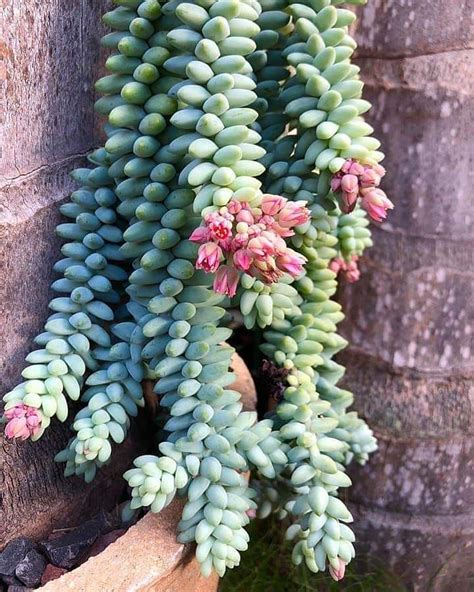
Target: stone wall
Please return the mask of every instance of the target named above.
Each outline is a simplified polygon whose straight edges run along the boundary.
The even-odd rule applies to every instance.
[[[48,314],[49,286],[53,277],[52,266],[59,257],[59,241],[55,238],[54,229],[59,220],[58,205],[71,191],[74,185],[68,174],[73,168],[84,164],[84,155],[99,143],[98,127],[93,108],[95,78],[99,77],[100,54],[99,39],[103,32],[100,18],[109,3],[103,0],[58,0],[19,2],[15,0],[1,1],[3,35],[0,44],[0,89],[2,108],[0,128],[0,316],[2,324],[0,334],[0,394],[4,393],[20,381],[25,356],[32,347],[32,339],[40,331]],[[38,444],[5,442],[0,430],[0,546],[18,534],[40,536],[54,524],[74,523],[81,514],[93,513],[107,496],[114,497],[122,482],[114,478],[129,461],[134,445],[129,441],[122,449],[114,469],[107,472],[89,488],[77,479],[63,480],[60,468],[51,459],[67,443],[68,433],[62,425],[55,425]]]
[[[374,246],[364,258],[360,283],[343,289],[343,302],[347,318],[344,333],[351,343],[344,360],[348,367],[346,382],[356,394],[357,405],[379,436],[380,449],[364,469],[354,470],[354,486],[351,491],[361,551],[366,550],[391,564],[413,590],[447,590],[455,584],[458,591],[471,589],[474,572],[474,399],[472,346],[474,251],[472,224],[472,188],[474,180],[472,161],[472,124],[474,117],[473,35],[467,21],[473,10],[473,1],[421,3],[408,0],[372,0],[360,10],[360,21],[356,34],[359,44],[359,60],[368,95],[375,106],[368,116],[382,142],[388,171],[383,185],[396,207],[382,228],[374,230]]]

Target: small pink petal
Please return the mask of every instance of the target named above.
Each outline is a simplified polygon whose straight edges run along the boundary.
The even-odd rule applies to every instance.
[[[310,218],[309,210],[305,207],[307,202],[301,201],[291,202],[290,200],[278,214],[277,221],[280,226],[287,228],[291,228],[306,223]]]
[[[216,274],[213,287],[216,292],[227,295],[232,298],[236,293],[239,279],[239,275],[236,269],[232,267],[226,266],[222,266],[217,270]]]

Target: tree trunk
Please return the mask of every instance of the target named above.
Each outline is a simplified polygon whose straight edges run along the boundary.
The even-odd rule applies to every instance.
[[[351,493],[360,543],[359,549],[386,560],[413,590],[469,590],[474,572],[474,405],[473,366],[471,354],[473,310],[473,272],[472,193],[473,182],[471,126],[473,119],[474,76],[468,24],[473,2],[415,2],[372,0],[361,10],[358,30],[359,60],[368,96],[375,106],[370,117],[387,155],[384,188],[396,206],[387,223],[373,232],[375,245],[364,258],[362,279],[356,286],[343,288],[342,298],[347,318],[344,332],[351,344],[344,360],[348,367],[346,382],[357,393],[358,408],[378,434],[379,450],[364,468],[354,470],[354,485]]]
[[[108,3],[102,0],[62,0],[19,2],[15,0],[2,0],[2,26],[4,35],[0,47],[0,92],[4,109],[1,126],[2,144],[0,167],[0,254],[1,268],[0,396],[19,382],[25,354],[32,348],[32,338],[41,330],[48,313],[47,304],[51,296],[49,289],[52,265],[60,257],[59,242],[53,233],[59,219],[58,204],[74,187],[68,173],[75,167],[83,164],[85,154],[98,143],[93,105],[94,93],[93,84],[98,75],[99,38],[102,33],[100,18]],[[76,522],[80,516],[96,512],[100,506],[110,504],[123,486],[119,475],[128,464],[135,445],[132,440],[123,445],[114,462],[90,487],[76,479],[63,479],[61,467],[53,461],[54,454],[66,445],[69,435],[65,427],[56,423],[39,443],[6,442],[0,434],[0,547],[16,536],[42,536],[51,526]]]

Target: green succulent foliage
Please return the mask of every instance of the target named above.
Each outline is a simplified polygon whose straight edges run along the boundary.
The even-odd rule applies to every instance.
[[[123,443],[132,419],[143,404],[142,379],[153,378],[163,414],[158,454],[138,457],[126,475],[132,496],[126,515],[142,507],[158,513],[177,496],[186,498],[177,539],[197,543],[196,554],[205,575],[237,566],[248,543],[248,513],[260,504],[260,514],[294,518],[287,537],[295,540],[293,560],[323,572],[329,562],[337,570],[339,558],[348,563],[354,554],[350,514],[336,492],[351,484],[344,467],[354,458],[363,464],[376,445],[371,431],[355,412],[347,412],[353,395],[337,385],[345,370],[332,359],[347,344],[336,329],[344,314],[333,298],[337,288],[336,275],[327,267],[332,257],[360,255],[371,242],[363,210],[342,216],[329,180],[349,158],[377,164],[384,156],[361,115],[371,106],[361,98],[362,84],[350,57],[356,45],[347,32],[355,14],[339,7],[340,1],[230,0],[114,0],[118,6],[103,17],[111,31],[102,41],[112,52],[105,65],[109,73],[97,82],[97,112],[107,118],[105,145],[90,157],[94,167],[74,172],[81,185],[61,211],[75,222],[58,226],[65,258],[54,267],[62,276],[52,287],[65,295],[50,302],[54,312],[35,341],[43,348],[28,355],[24,382],[4,397],[8,408],[19,403],[39,408],[43,417],[41,435],[54,415],[63,421],[68,417],[66,396],[83,403],[73,422],[74,437],[56,459],[66,463],[66,475],[82,475],[89,482],[112,455],[113,445]],[[224,343],[232,335],[226,324],[230,300],[212,290],[212,276],[195,268],[198,246],[188,239],[206,215],[236,199],[258,205],[263,191],[307,202],[312,218],[291,237],[292,247],[308,259],[304,275],[294,282],[288,275],[270,286],[244,273],[233,305],[239,306],[246,326],[265,328],[261,351],[289,373],[282,400],[270,417],[258,422],[255,413],[243,411],[230,366],[233,349]],[[252,469],[258,480],[250,487],[242,473]]]
[[[358,208],[349,214],[342,214],[338,216],[337,222],[337,226],[334,233],[338,240],[338,255],[349,262],[354,256],[361,257],[366,249],[372,246],[371,233],[368,227],[370,223],[365,212],[362,208]]]
[[[71,195],[71,201],[60,208],[63,215],[74,221],[57,226],[57,234],[66,241],[61,250],[64,257],[55,265],[55,269],[62,277],[53,282],[52,289],[61,295],[50,302],[50,308],[54,311],[45,324],[44,331],[36,337],[35,342],[41,347],[26,356],[27,365],[21,374],[26,380],[4,396],[5,410],[20,403],[39,409],[42,416],[42,429],[33,438],[38,439],[49,425],[51,418],[55,416],[61,421],[66,421],[68,413],[67,399],[78,400],[86,371],[97,369],[97,362],[90,351],[95,345],[106,347],[110,345],[110,335],[107,329],[108,323],[114,319],[114,307],[119,301],[128,273],[123,267],[123,257],[120,251],[124,221],[116,212],[117,198],[112,188],[113,180],[108,173],[108,164],[105,153],[99,150],[88,158],[96,168],[75,170],[74,177],[83,186]]]
[[[274,320],[260,347],[265,355],[290,371],[282,402],[276,408],[274,418],[281,439],[287,443],[289,463],[279,476],[278,490],[271,482],[261,482],[259,489],[262,516],[274,510],[282,519],[291,513],[296,520],[288,530],[287,537],[295,542],[292,559],[298,564],[304,561],[313,572],[324,571],[328,562],[336,569],[341,558],[347,564],[354,556],[353,533],[346,524],[353,520],[343,502],[336,497],[338,488],[351,485],[343,467],[354,458],[363,464],[376,445],[371,431],[355,412],[345,411],[352,402],[352,394],[336,386],[345,370],[331,359],[347,342],[336,333],[336,326],[343,318],[339,305],[331,299],[337,288],[336,276],[328,267],[329,261],[340,254],[347,259],[360,254],[371,243],[366,218],[361,209],[343,217],[328,186],[331,175],[339,170],[346,159],[352,158],[375,163],[384,156],[376,151],[380,143],[367,136],[373,130],[359,117],[370,105],[361,99],[362,84],[357,77],[358,69],[348,61],[355,45],[346,32],[354,17],[353,13],[330,6],[305,5],[289,2],[284,14],[291,14],[293,27],[280,34],[279,43],[292,75],[286,78],[278,99],[269,104],[268,131],[263,129],[262,134],[272,138],[267,157],[266,187],[269,192],[307,201],[311,205],[312,225],[293,238],[293,246],[308,258],[305,275],[294,283],[301,298],[298,312]],[[292,130],[291,135],[283,136],[279,130],[272,134],[278,112],[284,105],[285,111],[280,117],[281,125]]]

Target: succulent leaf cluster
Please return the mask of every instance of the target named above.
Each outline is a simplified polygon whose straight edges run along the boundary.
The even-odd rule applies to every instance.
[[[315,572],[328,568],[337,580],[354,554],[351,515],[337,492],[351,484],[344,467],[354,459],[363,464],[376,446],[371,430],[350,408],[353,394],[337,385],[345,370],[333,357],[347,345],[336,329],[344,314],[334,298],[337,287],[336,270],[358,258],[371,243],[367,214],[382,217],[391,204],[378,186],[383,155],[363,115],[371,106],[363,99],[358,67],[349,62],[356,45],[347,30],[356,17],[337,0],[197,0],[115,0],[117,7],[103,17],[112,30],[101,43],[113,53],[106,61],[107,75],[98,81],[96,109],[105,119],[106,143],[89,157],[92,167],[73,173],[80,186],[60,211],[72,221],[58,226],[57,232],[66,242],[55,270],[63,276],[52,284],[60,295],[49,303],[53,313],[35,342],[41,347],[28,355],[23,382],[4,397],[8,436],[38,439],[54,417],[66,422],[69,398],[82,406],[72,422],[73,438],[56,459],[66,463],[66,475],[82,475],[89,482],[126,437],[130,422],[144,404],[142,381],[151,378],[162,410],[161,430],[164,436],[155,455],[140,456],[125,476],[132,493],[127,515],[142,507],[158,513],[177,496],[186,498],[177,540],[196,543],[196,554],[205,575],[237,566],[249,540],[245,527],[257,505],[262,516],[272,511],[293,519],[287,536],[295,541],[293,559]],[[262,211],[267,196],[278,196],[282,203],[303,204],[308,215],[290,231],[279,230],[297,261],[305,261],[304,271],[293,274],[277,268],[273,282],[246,270],[227,270],[213,287],[214,274],[201,265],[195,238],[210,217],[245,206],[258,223],[272,224],[271,216]],[[239,393],[233,390],[227,309],[239,306],[246,327],[264,329],[260,349],[267,361],[282,370],[281,401],[259,422],[255,412],[243,411]],[[255,229],[242,221],[236,228],[240,236]],[[271,245],[264,244],[265,265],[272,260]],[[245,473],[251,469],[256,479],[250,488]]]

